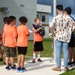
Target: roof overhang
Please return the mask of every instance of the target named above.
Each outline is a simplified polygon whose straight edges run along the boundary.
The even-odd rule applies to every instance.
[[[42,12],[47,13],[51,13],[51,6],[39,4],[37,4],[37,12]]]

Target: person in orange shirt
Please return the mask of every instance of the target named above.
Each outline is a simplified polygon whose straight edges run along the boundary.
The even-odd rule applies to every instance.
[[[0,29],[0,62],[4,61],[3,60],[3,51],[2,40],[2,31]]]
[[[26,26],[27,20],[28,19],[24,16],[23,16],[19,18],[19,20],[21,24],[18,26],[17,30],[18,36],[17,41],[18,55],[18,66],[17,70],[18,72],[22,72],[26,71],[25,67],[24,66],[25,56],[27,52],[28,42],[28,37],[30,34],[28,27]]]
[[[11,18],[11,19],[13,22],[13,26],[12,26],[15,30],[17,34],[17,28],[15,24],[16,24],[16,17],[14,16],[10,16],[8,17],[4,17],[3,22],[4,20],[5,25],[4,26],[4,31],[5,31],[9,24],[8,23],[9,19],[7,18]],[[5,63],[6,59],[4,62],[5,66],[6,65],[6,61]],[[14,53],[15,53],[15,57],[16,55],[16,49]],[[10,67],[11,65],[9,60],[9,62]],[[15,63],[14,66],[16,66]]]
[[[3,18],[3,21],[5,24],[3,30],[5,32],[9,24],[9,17],[5,17]],[[4,65],[6,65],[6,59],[5,59],[6,58],[5,48],[4,48]],[[4,34],[3,34],[3,43],[4,43]],[[5,47],[5,46],[4,46]]]
[[[14,59],[16,47],[16,40],[17,34],[15,29],[13,28],[14,22],[11,18],[9,18],[8,25],[8,26],[4,32],[3,35],[4,40],[2,41],[4,41],[4,45],[6,48],[5,47],[6,51],[6,69],[8,70],[13,69],[13,70],[17,68],[14,66]],[[8,63],[9,63],[9,59],[10,60],[11,68],[10,67]]]
[[[3,30],[5,30],[7,28],[9,19],[8,18],[10,17],[4,17],[3,20],[5,24]]]
[[[43,61],[40,59],[40,51],[43,51],[43,47],[42,38],[43,38],[40,33],[39,31],[43,29],[42,28],[40,25],[40,19],[39,18],[35,18],[35,27],[33,25],[34,37],[34,47],[33,58],[32,63],[35,63],[36,57],[36,52],[38,52],[38,61],[41,62]],[[36,29],[37,28],[34,28],[38,26],[40,27]]]

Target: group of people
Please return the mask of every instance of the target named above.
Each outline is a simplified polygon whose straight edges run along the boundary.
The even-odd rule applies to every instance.
[[[70,16],[72,11],[70,7],[68,7],[64,9],[63,10],[63,5],[57,5],[56,7],[58,15],[54,17],[50,25],[50,30],[53,36],[54,36],[55,44],[56,58],[56,67],[52,69],[55,71],[61,71],[61,51],[63,51],[64,57],[64,70],[66,71],[70,70],[68,68],[68,65],[72,66],[70,65],[75,64],[75,53],[74,49],[75,45],[75,33],[74,35],[75,27],[75,19],[74,21],[73,17]],[[68,59],[69,57],[69,61]]]
[[[25,56],[27,52],[28,42],[28,38],[30,34],[30,32],[26,24],[28,21],[26,17],[24,16],[20,17],[19,20],[20,23],[18,27],[15,26],[16,22],[16,17],[14,16],[10,16],[8,17],[4,17],[3,21],[4,21],[5,24],[3,30],[3,35],[0,30],[0,61],[3,61],[2,56],[3,52],[3,48],[4,45],[5,53],[5,59],[4,61],[6,65],[5,69],[9,70],[12,69],[16,69],[16,67],[14,63],[14,58],[16,55],[16,50],[18,50],[18,54],[17,69],[18,72],[22,72],[26,71],[25,65],[24,64],[25,60]],[[55,17],[53,19],[50,25],[50,30],[53,36],[54,36],[56,49],[56,62],[57,66],[54,68],[52,69],[55,71],[61,71],[61,50],[63,50],[64,58],[64,69],[65,71],[69,70],[68,68],[68,64],[70,64],[70,65],[74,63],[75,65],[75,54],[74,50],[75,44],[74,45],[75,41],[74,32],[75,27],[75,23],[74,19],[70,16],[71,12],[71,8],[69,7],[68,7],[63,10],[63,5],[57,5],[56,7],[58,15]],[[37,60],[38,62],[42,62],[42,60],[40,58],[40,52],[43,51],[44,47],[43,49],[43,42],[42,44],[43,38],[43,34],[44,34],[42,30],[42,28],[40,24],[40,20],[39,18],[35,18],[35,25],[34,23],[32,27],[34,34],[34,39],[33,44],[34,42],[33,58],[32,63],[35,63],[36,61],[36,52],[38,52],[38,56]],[[68,62],[68,57],[69,57],[69,61]],[[3,46],[1,45],[3,44]],[[69,53],[69,56],[68,55]]]
[[[5,50],[5,54],[3,55],[5,55],[5,59],[4,61],[6,65],[5,69],[9,70],[12,69],[12,70],[16,69],[16,65],[14,63],[14,58],[16,55],[16,50],[18,50],[18,59],[17,63],[18,63],[17,67],[17,71],[19,72],[23,72],[26,71],[25,64],[24,65],[25,60],[25,56],[27,53],[28,42],[28,38],[30,34],[30,30],[29,30],[27,25],[26,24],[28,21],[26,17],[24,16],[20,17],[19,20],[20,23],[18,27],[16,27],[15,23],[16,25],[16,17],[14,16],[10,16],[8,17],[4,17],[3,21],[4,21],[5,24],[3,30],[3,36],[1,32],[0,37],[0,49],[1,49],[0,51],[2,51],[3,51],[2,44],[3,44]],[[34,39],[34,43],[33,58],[32,63],[35,63],[36,61],[36,52],[38,52],[38,56],[37,60],[38,62],[42,62],[42,60],[40,58],[40,51],[43,51],[43,46],[42,42],[43,34],[42,27],[40,25],[40,20],[39,18],[35,18],[35,24],[33,24]],[[1,60],[2,62],[2,56],[1,57],[0,61]],[[2,52],[1,52],[1,56],[2,54]]]

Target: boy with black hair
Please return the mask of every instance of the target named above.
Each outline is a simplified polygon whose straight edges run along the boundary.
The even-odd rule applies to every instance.
[[[74,49],[75,45],[75,39],[74,30],[71,35],[71,39],[69,43],[69,52],[68,50],[69,54],[69,60],[68,65],[73,66],[71,65],[75,65],[75,53]],[[70,16],[72,11],[70,7],[68,7],[64,9],[64,14],[68,15],[69,16],[75,21],[73,17],[71,16]],[[73,61],[72,62],[72,60],[73,60]]]
[[[55,17],[53,19],[50,25],[50,30],[55,39],[55,43],[56,53],[56,67],[52,69],[55,71],[61,71],[61,51],[63,48],[64,60],[64,71],[68,71],[69,70],[68,67],[68,44],[70,41],[72,30],[74,30],[75,26],[75,23],[71,17],[67,15],[63,14],[63,5],[58,5],[56,6],[58,15]]]
[[[4,46],[7,48],[5,48],[6,50],[6,69],[8,70],[12,69],[13,70],[17,68],[14,66],[14,60],[15,52],[16,48],[15,50],[16,44],[16,39],[17,35],[16,31],[13,27],[14,23],[12,19],[11,18],[7,18],[9,19],[7,22],[8,25],[6,29],[4,30],[3,37]],[[10,60],[11,68],[10,67],[8,63],[9,63],[9,59]]]
[[[28,38],[30,34],[28,27],[26,25],[27,21],[28,21],[26,17],[24,16],[23,16],[19,18],[20,24],[17,28],[18,38],[17,36],[17,41],[18,55],[18,66],[17,70],[18,72],[22,72],[26,71],[26,68],[24,67],[25,57],[26,53],[27,54],[28,40]]]

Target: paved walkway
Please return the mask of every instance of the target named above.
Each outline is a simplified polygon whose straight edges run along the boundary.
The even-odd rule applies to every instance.
[[[64,71],[63,70],[63,66],[62,67],[62,71],[60,72],[53,71],[52,68],[55,67],[55,63],[52,61],[52,57],[51,59],[49,58],[42,58],[43,62],[41,63],[37,62],[35,63],[31,63],[31,60],[29,61],[24,62],[26,63],[26,67],[27,71],[23,73],[17,73],[16,69],[15,71],[10,70],[10,71],[5,70],[5,66],[0,66],[0,75],[58,75],[63,73]],[[62,60],[62,65],[63,65],[63,61]]]

